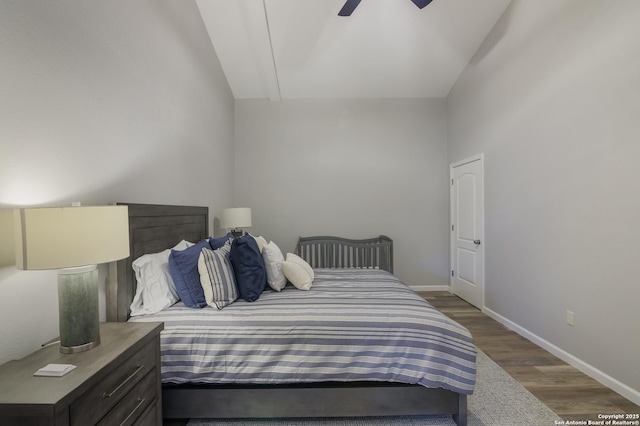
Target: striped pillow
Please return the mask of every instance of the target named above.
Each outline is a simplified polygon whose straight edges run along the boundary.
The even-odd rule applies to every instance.
[[[228,242],[220,248],[214,251],[203,247],[198,262],[198,270],[207,305],[221,309],[237,300],[239,296],[232,265],[230,259],[230,250],[231,244]]]

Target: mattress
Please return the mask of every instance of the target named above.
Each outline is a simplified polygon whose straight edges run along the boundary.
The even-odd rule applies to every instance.
[[[434,308],[392,274],[377,269],[314,269],[315,277],[311,291],[300,291],[289,285],[281,292],[265,291],[257,301],[249,303],[239,300],[221,310],[213,308],[191,309],[179,303],[159,313],[131,318],[130,321],[163,321],[164,325],[161,340],[162,381],[166,384],[264,384],[377,381],[416,384],[432,388],[442,388],[465,394],[472,393],[476,378],[475,365],[476,351],[469,331]]]

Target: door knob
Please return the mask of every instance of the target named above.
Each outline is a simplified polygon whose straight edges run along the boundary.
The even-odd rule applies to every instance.
[[[475,245],[480,245],[481,243],[482,242],[478,239],[477,239],[473,241]]]

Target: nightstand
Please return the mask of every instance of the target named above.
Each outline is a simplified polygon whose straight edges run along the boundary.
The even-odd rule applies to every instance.
[[[72,425],[76,426],[99,425],[161,425],[162,421],[160,365],[160,333],[163,328],[163,323],[100,323],[101,344],[94,349],[76,354],[60,354],[57,344],[39,350],[22,359],[8,362],[0,366],[0,425]],[[50,363],[72,364],[78,367],[62,377],[35,377],[32,373]]]

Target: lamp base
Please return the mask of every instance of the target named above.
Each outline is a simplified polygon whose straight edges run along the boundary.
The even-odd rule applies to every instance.
[[[60,353],[67,354],[72,354],[86,351],[92,349],[100,344],[100,341],[98,337],[98,340],[83,345],[75,346],[71,346],[69,347],[60,345],[59,349]]]
[[[76,268],[66,268],[58,271],[59,324],[60,338],[60,352],[67,354],[81,352],[94,348],[100,344],[99,315],[98,288],[98,276],[97,265],[92,265]]]

